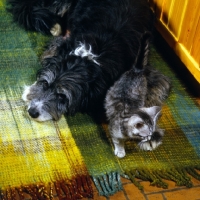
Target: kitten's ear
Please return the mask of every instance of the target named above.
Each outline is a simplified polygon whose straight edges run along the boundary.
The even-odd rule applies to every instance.
[[[141,110],[142,110],[148,114],[154,122],[155,123],[156,123],[158,119],[161,114],[161,106],[151,106],[153,107],[141,108]]]

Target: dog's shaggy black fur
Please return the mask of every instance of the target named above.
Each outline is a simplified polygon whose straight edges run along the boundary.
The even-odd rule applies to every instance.
[[[49,46],[42,57],[42,62],[43,68],[37,73],[37,81],[26,89],[23,95],[23,99],[28,102],[28,111],[31,117],[39,121],[51,119],[58,120],[63,113],[72,114],[79,112],[98,113],[98,108],[102,108],[105,95],[110,86],[126,71],[131,68],[135,60],[140,44],[140,36],[146,31],[150,31],[152,22],[150,10],[146,0],[54,0],[9,0],[9,10],[13,13],[15,21],[28,30],[38,31],[44,33],[55,32],[56,27],[62,27],[62,32],[63,36],[56,37]],[[66,30],[70,30],[70,37],[64,37]]]

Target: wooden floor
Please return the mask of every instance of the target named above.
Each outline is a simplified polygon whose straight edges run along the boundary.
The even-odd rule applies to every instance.
[[[94,196],[93,200],[200,200],[200,181],[199,181],[195,179],[191,179],[193,183],[194,184],[192,188],[180,187],[175,186],[175,183],[171,181],[166,181],[168,184],[168,189],[164,189],[153,186],[150,186],[150,183],[145,181],[140,181],[141,185],[143,185],[144,189],[145,190],[141,191],[134,185],[128,180],[122,178],[123,188],[123,190],[119,192],[112,196],[108,197],[99,196],[94,186]],[[92,200],[90,199],[82,199],[85,200]]]

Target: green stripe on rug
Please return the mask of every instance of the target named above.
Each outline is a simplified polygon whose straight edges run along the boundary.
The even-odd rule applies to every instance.
[[[72,117],[68,116],[67,121],[76,143],[80,150],[84,158],[87,167],[89,172],[92,176],[95,184],[101,196],[102,195],[110,195],[122,189],[121,182],[119,176],[121,170],[117,160],[113,154],[113,150],[107,137],[102,127],[96,124],[92,119],[92,118],[85,114],[81,114],[79,113]]]

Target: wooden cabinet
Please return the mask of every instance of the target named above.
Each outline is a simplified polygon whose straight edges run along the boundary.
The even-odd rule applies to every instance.
[[[150,5],[152,9],[156,16],[156,23],[155,25],[157,29],[168,43],[173,49],[178,56],[198,82],[200,83],[200,0],[149,0]]]

